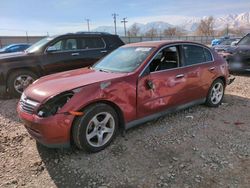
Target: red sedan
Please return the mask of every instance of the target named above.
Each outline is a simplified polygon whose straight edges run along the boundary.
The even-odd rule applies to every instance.
[[[189,42],[171,41],[160,41],[158,42],[148,42],[129,44],[119,48],[101,60],[92,67],[74,70],[43,77],[36,81],[26,89],[21,98],[17,108],[18,113],[29,133],[39,142],[50,147],[55,147],[68,146],[73,142],[79,149],[86,149],[93,152],[99,151],[108,146],[115,136],[119,128],[123,131],[134,126],[159,117],[166,114],[195,105],[204,103],[212,107],[216,107],[221,104],[223,97],[226,85],[230,83],[227,63],[213,51],[201,44]]]

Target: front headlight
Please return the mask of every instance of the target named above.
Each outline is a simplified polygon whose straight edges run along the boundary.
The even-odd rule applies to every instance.
[[[38,116],[41,117],[48,117],[54,115],[70,100],[74,94],[73,90],[68,92],[65,92],[58,95],[49,100],[43,105],[41,107],[38,111]]]

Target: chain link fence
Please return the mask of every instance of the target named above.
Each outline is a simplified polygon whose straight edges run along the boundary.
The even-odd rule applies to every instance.
[[[170,36],[168,37],[121,37],[122,40],[126,43],[131,43],[147,41],[151,41],[168,40],[174,40],[189,41],[202,43],[208,45],[210,45],[212,40],[219,37],[215,36]],[[1,37],[0,35],[0,48],[13,43],[28,43],[32,44],[45,37],[47,36],[3,36]]]

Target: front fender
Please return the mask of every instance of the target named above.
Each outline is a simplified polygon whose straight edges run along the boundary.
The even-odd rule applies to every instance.
[[[73,96],[68,103],[65,104],[65,105],[60,111],[66,112],[71,111],[80,111],[90,105],[94,103],[106,101],[113,104],[119,108],[123,114],[124,119],[125,123],[134,120],[136,117],[136,89],[135,84],[131,84],[125,81],[116,81],[112,80],[114,81],[107,81],[99,83],[92,84],[87,86],[85,86],[79,89],[80,91]]]

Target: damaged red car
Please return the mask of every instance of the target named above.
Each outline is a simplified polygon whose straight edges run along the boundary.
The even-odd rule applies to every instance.
[[[221,104],[223,97],[225,88],[230,82],[227,63],[215,52],[201,44],[189,42],[171,41],[161,41],[157,42],[148,42],[129,44],[119,48],[107,56],[91,67],[69,71],[43,77],[37,80],[24,91],[17,108],[18,113],[29,133],[33,137],[39,142],[49,147],[57,147],[68,146],[73,143],[80,149],[84,149],[94,152],[100,151],[110,144],[117,133],[119,129],[123,131],[166,114],[172,112],[192,106],[204,103],[212,107],[216,107]]]

